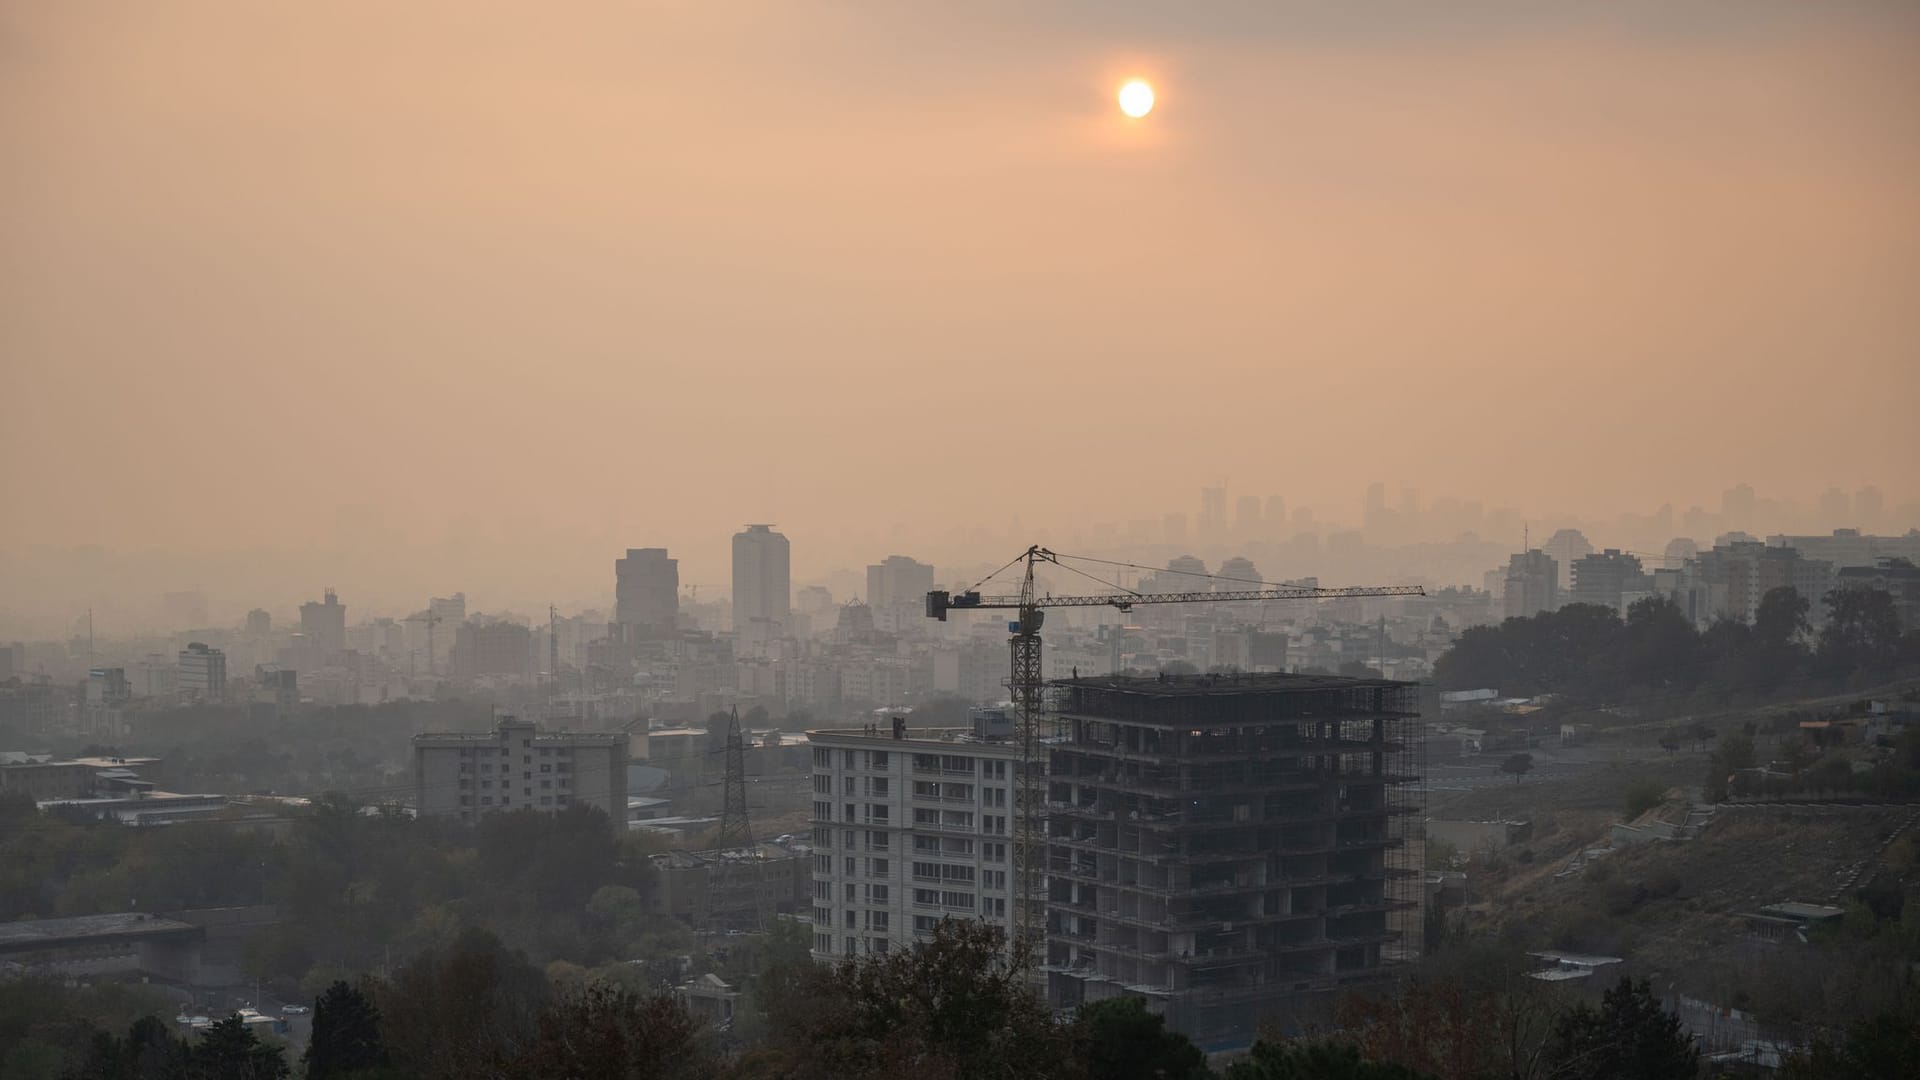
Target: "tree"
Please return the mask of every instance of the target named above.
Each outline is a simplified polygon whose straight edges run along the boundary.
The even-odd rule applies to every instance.
[[[1698,1052],[1677,1017],[1665,1011],[1651,993],[1648,982],[1623,976],[1617,985],[1605,993],[1599,1010],[1582,1004],[1559,1018],[1547,1051],[1554,1075],[1577,1080],[1691,1080],[1698,1070]]]
[[[508,951],[492,933],[467,927],[445,949],[430,949],[411,959],[389,984],[377,985],[376,996],[386,1048],[396,1069],[403,1075],[431,1080],[464,1078],[498,1073],[517,1057],[537,1033],[537,1019],[549,993],[543,975],[520,954]]]
[[[315,1006],[311,1039],[304,1055],[307,1080],[328,1080],[382,1067],[386,1064],[387,1056],[381,1034],[379,1012],[367,994],[343,981],[335,981],[318,999]]]
[[[942,920],[931,940],[904,951],[850,958],[834,970],[809,972],[799,1013],[773,1016],[774,1043],[753,1061],[747,1075],[779,1076],[784,1080],[866,1080],[910,1076],[917,1080],[957,1080],[974,1077],[1040,1080],[1072,1072],[1074,1032],[1054,1020],[1051,1010],[1029,989],[1024,974],[1009,962],[1004,934],[990,923]]]
[[[1837,1044],[1817,1037],[1804,1055],[1792,1055],[1782,1062],[1780,1080],[1839,1080],[1843,1078],[1909,1077],[1916,1061],[1920,1061],[1920,1024],[1893,1013],[1884,1013],[1850,1027],[1845,1040]]]
[[[1634,820],[1649,810],[1661,805],[1665,797],[1665,787],[1657,781],[1650,778],[1642,777],[1629,783],[1625,793],[1624,818],[1628,821]]]
[[[1359,1049],[1351,1045],[1327,1041],[1301,1042],[1271,1042],[1263,1040],[1254,1043],[1247,1058],[1229,1065],[1222,1080],[1427,1080],[1428,1075],[1399,1064],[1364,1061]]]
[[[215,1022],[201,1032],[201,1041],[191,1048],[187,1076],[195,1080],[283,1080],[290,1075],[283,1048],[261,1043],[249,1026],[237,1014]]]
[[[700,1040],[701,1025],[675,999],[662,995],[642,996],[604,984],[594,984],[554,1004],[540,1015],[538,1038],[519,1059],[513,1072],[530,1080],[552,1077],[589,1077],[598,1080],[704,1080],[717,1074],[717,1064],[711,1051]]]
[[[1091,1075],[1102,1080],[1203,1080],[1211,1076],[1204,1054],[1183,1034],[1168,1030],[1163,1016],[1148,1012],[1141,998],[1116,996],[1080,1007],[1076,1019],[1084,1045],[1079,1056]]]
[[[1820,669],[1833,678],[1847,678],[1859,673],[1878,674],[1892,667],[1898,661],[1902,646],[1899,619],[1890,594],[1879,589],[1841,588],[1827,593],[1829,620],[1820,632],[1816,658]]]
[[[1522,776],[1532,770],[1533,766],[1532,754],[1522,752],[1511,755],[1500,766],[1500,772],[1511,774],[1517,784]]]

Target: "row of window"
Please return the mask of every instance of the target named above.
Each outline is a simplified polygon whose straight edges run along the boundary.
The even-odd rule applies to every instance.
[[[557,772],[566,773],[571,772],[571,763],[566,760],[556,763],[541,763],[538,770],[543,773]],[[479,774],[489,774],[494,772],[494,765],[490,762],[482,762],[479,766]],[[471,762],[461,762],[458,771],[463,774],[470,774],[475,771]],[[505,774],[512,771],[511,766],[503,762],[499,771]],[[531,756],[523,756],[523,764],[531,766],[532,761]]]
[[[876,771],[889,769],[890,756],[888,751],[860,751],[846,749],[841,751],[842,768],[849,770],[856,768],[856,762],[859,754],[864,753],[867,767]],[[833,749],[821,747],[813,750],[813,763],[816,768],[829,769],[833,767]]]
[[[830,955],[835,953],[835,939],[833,934],[821,932],[814,935],[814,950],[821,954]],[[888,952],[889,942],[884,938],[870,938],[866,940],[865,951],[877,955],[883,955]],[[861,943],[863,939],[853,935],[849,935],[844,938],[844,949],[841,955],[850,956],[858,955],[862,950]]]
[[[459,789],[468,790],[473,787],[473,780],[462,777],[459,781]],[[495,783],[492,779],[482,778],[478,785],[480,789],[491,789]],[[570,787],[571,782],[570,777],[562,776],[558,778],[558,786],[564,789]],[[542,789],[552,789],[555,785],[555,781],[551,779],[542,779],[539,785]],[[502,789],[511,789],[513,781],[510,777],[501,777],[500,784]]]
[[[539,747],[537,753],[542,757],[551,755],[570,756],[574,750],[571,746],[551,747]],[[494,747],[481,747],[479,748],[461,748],[459,752],[460,757],[491,756],[496,752]],[[504,746],[497,749],[499,754],[504,755],[511,753],[510,748]],[[529,740],[522,740],[522,747],[526,749],[529,745]]]
[[[556,796],[539,796],[538,804],[544,806],[565,806],[571,803],[571,795],[561,794]],[[478,798],[479,805],[486,806],[494,805],[494,798],[490,795],[483,795]],[[463,806],[474,806],[475,797],[471,795],[462,795],[459,802]],[[511,805],[511,796],[504,794],[499,798],[499,805],[504,806]],[[522,802],[532,803],[532,799],[528,798]]]

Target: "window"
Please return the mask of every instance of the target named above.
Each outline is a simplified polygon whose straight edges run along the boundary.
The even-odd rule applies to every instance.
[[[815,774],[813,778],[813,789],[816,794],[832,795],[832,777],[825,774]]]
[[[853,909],[847,909],[844,913],[844,924],[847,929],[853,929],[857,927],[857,912]]]
[[[880,877],[890,876],[890,864],[888,859],[880,858],[869,859],[869,872],[871,876]]]
[[[989,861],[1002,862],[1006,861],[1006,845],[1002,843],[984,843],[982,847],[985,858]]]
[[[868,804],[867,811],[867,821],[884,823],[889,820],[889,807],[884,804]]]
[[[936,928],[940,919],[935,916],[915,916],[913,922],[914,933],[932,933]]]
[[[942,891],[941,896],[941,902],[944,907],[968,910],[973,910],[975,906],[975,896],[972,892],[952,891]]]
[[[847,903],[855,903],[858,899],[859,885],[850,882],[845,884],[843,889],[844,899]]]
[[[831,821],[831,802],[815,801],[813,804],[813,819],[817,821]]]
[[[842,763],[844,768],[850,770],[855,767],[855,751],[849,749],[843,751],[843,756]]]
[[[877,938],[872,941],[872,951],[877,954],[884,955],[888,952],[889,944],[889,940],[882,938]]]
[[[843,849],[849,851],[855,850],[857,846],[856,831],[848,829],[842,831]]]
[[[551,752],[551,748],[547,747],[540,747],[538,750],[539,755],[543,757],[550,756]]]
[[[829,850],[832,846],[832,838],[833,832],[830,828],[822,827],[815,827],[812,831],[812,842],[814,847]]]
[[[940,838],[936,836],[930,836],[914,835],[913,840],[913,850],[919,852],[939,853],[940,849]]]
[[[480,787],[484,789],[491,789],[493,786],[493,781],[490,779],[483,779],[480,783]]]
[[[823,875],[829,875],[832,871],[832,857],[828,855],[815,854],[815,873]]]
[[[912,890],[914,904],[928,906],[938,906],[940,898],[939,890],[933,889],[916,889]]]
[[[531,739],[523,739],[521,743],[522,747],[525,748],[531,747]]]
[[[844,862],[845,873],[850,876],[857,874],[857,857],[849,855],[845,857],[845,864]]]
[[[889,834],[882,831],[869,831],[868,836],[868,849],[875,851],[888,851],[890,846]]]
[[[885,751],[869,751],[869,768],[876,770],[883,770],[889,768],[889,753]]]
[[[830,901],[831,897],[831,883],[824,881],[816,881],[814,884],[814,895],[815,899],[823,901]]]
[[[491,805],[494,799],[489,795],[487,796],[481,796],[480,799],[482,805]]]
[[[912,768],[918,772],[937,772],[939,768],[939,756],[932,754],[913,754],[912,759]]]
[[[869,910],[867,913],[868,929],[875,931],[886,931],[889,927],[889,913],[881,910]]]
[[[556,805],[570,805],[570,795],[562,794],[556,796]]]
[[[470,774],[473,770],[473,766],[471,762],[461,762],[459,766],[459,772],[463,774]]]
[[[915,798],[937,798],[940,794],[940,784],[936,782],[915,781],[913,788],[913,793]]]
[[[568,788],[571,784],[571,779],[568,777],[560,777],[558,783],[561,788]]]
[[[542,780],[540,786],[544,789],[551,789],[553,785],[551,780]]]
[[[540,796],[540,805],[551,805],[552,801],[551,796]]]
[[[856,793],[856,779],[853,775],[848,775],[843,778],[843,783],[842,788],[843,794],[851,795]]]
[[[981,875],[983,887],[991,889],[1002,890],[1006,889],[1006,871],[984,870]]]
[[[459,788],[463,790],[470,789],[472,786],[472,780],[463,778],[459,782]]]
[[[856,815],[855,804],[847,802],[844,806],[844,821],[850,823],[857,820]]]
[[[974,758],[962,755],[942,755],[940,761],[942,771],[952,773],[958,773],[971,775],[974,771]]]
[[[484,773],[491,773],[493,770],[493,765],[490,763],[482,763],[480,772]]]
[[[889,792],[888,779],[884,777],[868,777],[868,793],[870,797],[883,798],[888,796]]]
[[[824,933],[816,933],[814,936],[814,947],[815,951],[823,953],[830,953],[832,950],[832,935]]]
[[[889,899],[889,886],[885,884],[870,884],[866,886],[868,903],[887,903]]]
[[[460,804],[464,806],[468,806],[472,805],[473,797],[469,795],[462,795],[459,799]]]
[[[551,763],[542,763],[540,766],[540,772],[544,773],[548,773],[552,772],[552,767]]]
[[[972,883],[975,879],[975,870],[972,866],[949,865],[944,864],[940,867],[942,879],[947,881]]]
[[[940,877],[940,864],[928,862],[913,862],[912,867],[912,875],[917,880],[939,881]]]
[[[816,768],[826,769],[831,768],[832,762],[831,750],[824,748],[815,748],[813,752],[813,763]]]
[[[1002,807],[1007,806],[1007,790],[1003,788],[988,787],[983,790],[984,803],[989,806]]]

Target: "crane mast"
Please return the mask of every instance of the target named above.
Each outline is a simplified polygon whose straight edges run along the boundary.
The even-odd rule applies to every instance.
[[[1105,594],[1042,597],[1037,594],[1034,573],[1036,563],[1058,563],[1063,556],[1035,544],[1014,561],[1026,564],[1018,595],[983,595],[975,589],[955,594],[946,590],[929,591],[926,600],[926,616],[943,622],[953,610],[1012,610],[1017,616],[1009,625],[1011,670],[1008,686],[1019,724],[1021,744],[1014,839],[1013,962],[1022,969],[1030,967],[1044,939],[1044,872],[1046,840],[1039,823],[1044,794],[1039,785],[1046,764],[1036,751],[1044,708],[1041,628],[1046,607],[1111,607],[1125,613],[1137,605],[1179,603],[1319,599],[1426,595],[1420,586],[1371,586],[1327,588],[1287,585],[1237,590],[1142,593],[1129,590]]]

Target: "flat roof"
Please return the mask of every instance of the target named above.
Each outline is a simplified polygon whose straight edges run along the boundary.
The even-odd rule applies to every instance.
[[[1243,694],[1272,692],[1370,688],[1383,689],[1415,687],[1417,683],[1386,679],[1280,673],[1241,673],[1139,676],[1107,675],[1051,680],[1048,685],[1168,697],[1179,696]]]
[[[111,914],[19,921],[0,923],[0,952],[19,952],[127,938],[198,933],[200,928],[189,923],[138,913],[116,913]]]
[[[1016,736],[978,737],[971,727],[917,728],[907,726],[903,738],[895,739],[889,728],[882,726],[872,730],[863,727],[852,728],[812,729],[807,732],[810,741],[823,738],[855,740],[875,744],[874,749],[881,749],[880,744],[911,748],[915,743],[928,747],[942,747],[965,746],[971,749],[1020,753],[1020,743]],[[1037,738],[1035,742],[1048,742],[1047,738]]]

